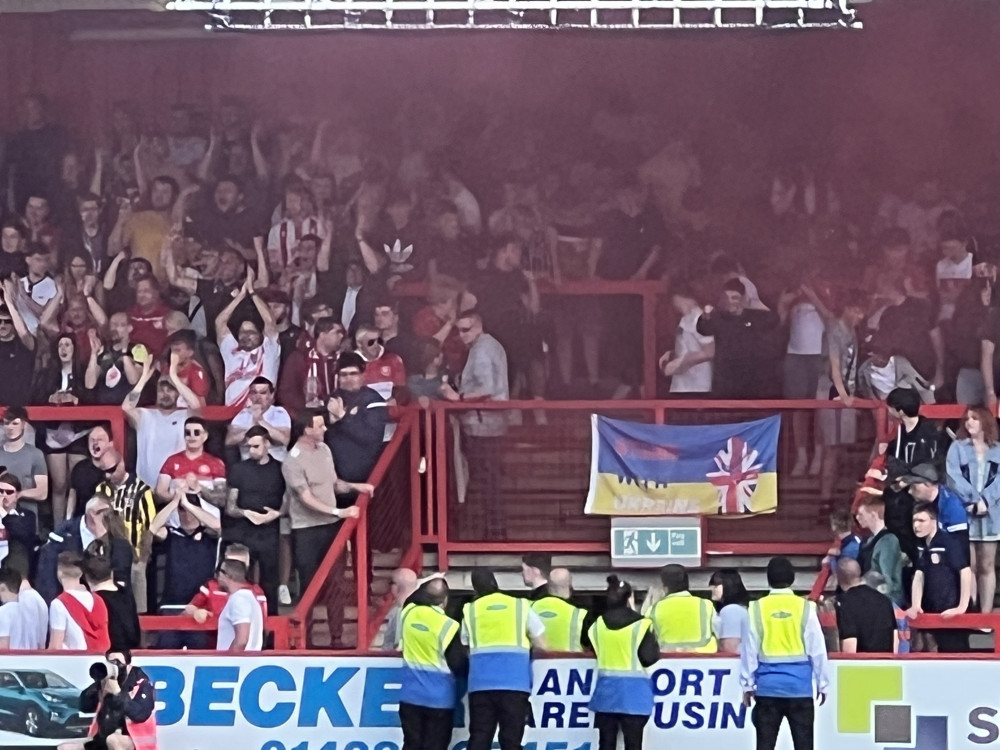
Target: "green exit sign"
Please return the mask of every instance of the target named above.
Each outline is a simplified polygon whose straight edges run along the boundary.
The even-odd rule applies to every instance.
[[[657,567],[669,563],[696,564],[701,562],[701,521],[697,518],[640,518],[612,518],[611,541],[612,564],[623,567]]]

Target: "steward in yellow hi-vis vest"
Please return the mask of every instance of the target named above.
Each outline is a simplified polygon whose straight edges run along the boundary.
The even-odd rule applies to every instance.
[[[712,629],[715,610],[711,600],[693,596],[689,591],[689,581],[686,569],[682,565],[670,564],[661,569],[660,575],[666,596],[654,605],[648,614],[654,624],[656,637],[662,652],[714,653],[718,652],[718,645]]]
[[[586,610],[577,607],[570,602],[573,593],[571,572],[565,568],[555,568],[550,570],[548,580],[541,592],[533,591],[530,597],[532,610],[539,615],[545,626],[546,650],[556,652],[583,652],[587,647],[585,620],[588,616]]]
[[[595,714],[595,726],[599,731],[599,748],[616,748],[619,732],[623,736],[625,750],[642,750],[644,728],[654,708],[652,680],[645,670],[659,661],[659,650],[653,632],[652,622],[632,610],[632,588],[613,575],[608,577],[608,587],[606,591],[606,612],[589,628],[589,640],[596,657],[597,676],[589,707]]]
[[[459,698],[455,674],[465,674],[467,659],[459,637],[460,624],[445,614],[449,591],[447,583],[442,579],[436,578],[424,583],[405,603],[400,618],[400,635],[402,655],[404,663],[399,708],[400,723],[403,731],[403,747],[431,750],[447,750],[451,743],[455,709]]]
[[[531,673],[530,647],[544,648],[544,625],[530,607],[530,602],[501,593],[493,573],[487,569],[476,568],[471,577],[475,598],[463,608],[462,641],[469,646],[469,736],[467,750],[490,750],[497,732],[501,750],[520,750],[530,709]]]
[[[794,569],[788,558],[778,557],[768,563],[767,576],[770,593],[761,599],[750,603],[748,627],[740,645],[740,678],[746,706],[755,701],[751,717],[756,730],[757,750],[774,750],[783,720],[787,719],[795,750],[812,750],[815,718],[814,691],[821,705],[825,702],[827,657],[825,642],[814,603],[793,593]]]

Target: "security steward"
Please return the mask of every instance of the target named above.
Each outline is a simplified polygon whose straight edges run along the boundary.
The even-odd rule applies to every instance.
[[[828,683],[826,646],[814,603],[793,593],[794,569],[788,558],[778,557],[770,561],[766,570],[770,594],[749,604],[749,628],[740,645],[740,680],[744,693],[744,704],[748,706],[755,702],[751,717],[756,730],[756,750],[771,750],[775,748],[782,721],[787,719],[795,750],[812,750],[814,746],[814,690],[820,705],[824,703]]]
[[[570,571],[564,568],[556,568],[551,570],[545,595],[531,603],[531,608],[541,619],[545,627],[545,642],[548,650],[558,652],[584,652],[584,621],[587,615],[586,610],[576,607],[569,601],[572,595],[572,581]]]
[[[521,750],[524,731],[530,710],[531,672],[530,648],[545,648],[543,622],[531,609],[527,600],[500,593],[494,573],[478,567],[470,575],[475,598],[464,606],[461,639],[469,648],[468,702],[469,706],[469,738],[466,750],[492,750],[494,736],[498,733],[500,750]]]
[[[596,684],[588,707],[595,713],[595,725],[599,734],[598,750],[616,750],[619,732],[623,737],[625,750],[642,750],[644,729],[654,708],[654,697],[651,679],[645,670],[655,664],[660,656],[651,621],[635,612],[631,586],[611,574],[606,592],[606,611],[589,629],[589,640],[596,655],[597,667]]]
[[[401,647],[404,664],[399,714],[403,735],[403,750],[446,750],[451,743],[455,705],[459,699],[455,676],[465,674],[468,665],[465,651],[458,636],[460,624],[445,614],[449,593],[448,583],[437,577],[426,582],[405,601],[400,618]]]
[[[718,644],[713,632],[714,606],[710,600],[694,596],[690,593],[688,573],[683,566],[675,564],[663,566],[660,575],[665,595],[648,613],[654,624],[657,641],[663,652],[717,653]]]

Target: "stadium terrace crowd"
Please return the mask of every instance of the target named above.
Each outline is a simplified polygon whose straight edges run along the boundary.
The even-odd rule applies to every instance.
[[[995,369],[1000,337],[994,238],[982,216],[983,197],[927,176],[914,177],[906,194],[820,170],[821,159],[776,165],[750,221],[740,225],[712,196],[718,176],[706,172],[691,144],[639,116],[606,108],[596,113],[583,138],[561,144],[549,134],[496,122],[472,129],[435,106],[396,139],[377,138],[360,116],[313,122],[259,118],[247,101],[225,96],[210,113],[178,102],[165,117],[118,102],[99,141],[86,143],[55,117],[43,96],[24,98],[22,127],[4,141],[0,244],[0,405],[5,405],[0,552],[11,575],[0,584],[42,614],[51,601],[49,647],[79,647],[88,637],[65,618],[102,600],[116,623],[115,647],[137,646],[136,614],[177,608],[200,620],[227,617],[223,647],[259,648],[258,625],[309,583],[343,518],[352,517],[399,409],[440,400],[654,397],[641,391],[642,325],[639,298],[599,293],[601,282],[656,282],[663,293],[657,317],[662,395],[734,398],[885,399],[903,426],[888,450],[890,475],[883,496],[863,503],[857,520],[873,534],[858,558],[882,576],[894,603],[915,612],[991,606],[1000,514],[996,421],[985,410],[971,408],[950,448],[917,412],[921,402],[997,403]],[[796,458],[792,475],[821,474],[830,498],[840,447],[857,442],[855,412],[830,409],[815,421],[793,417]],[[113,446],[108,425],[28,421],[25,405],[121,405],[135,434],[127,458]],[[490,443],[508,428],[505,412],[464,412],[460,429],[472,481],[497,484]],[[227,406],[233,416],[223,434],[200,415],[209,406]],[[330,613],[331,642],[341,645],[342,613]],[[926,559],[948,559],[955,577],[927,568]],[[170,645],[203,645],[198,636],[171,635]]]

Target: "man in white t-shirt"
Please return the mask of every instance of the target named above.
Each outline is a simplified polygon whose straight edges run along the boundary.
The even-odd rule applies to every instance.
[[[941,215],[939,222],[941,259],[936,264],[935,274],[939,297],[939,320],[949,320],[953,317],[956,304],[962,292],[973,278],[975,263],[973,253],[968,250],[969,236],[963,221],[956,212],[948,211]]]
[[[23,650],[30,648],[24,636],[23,627],[23,622],[20,616],[18,596],[22,579],[20,573],[9,567],[0,568],[0,652],[8,650]]]
[[[239,446],[242,461],[249,457],[249,451],[244,442],[247,431],[253,426],[258,425],[268,431],[270,447],[269,451],[270,457],[283,463],[286,459],[291,435],[291,417],[286,409],[275,405],[275,387],[273,382],[264,377],[258,377],[251,382],[246,407],[235,415],[227,430],[226,446]]]
[[[242,406],[247,400],[251,383],[258,377],[267,378],[272,384],[277,382],[280,359],[279,333],[269,307],[254,291],[252,274],[248,274],[246,282],[229,304],[220,312],[215,321],[216,335],[225,370],[225,405]],[[232,316],[249,293],[263,324],[263,329],[258,328],[257,323],[250,319],[242,320],[237,330],[239,336],[234,336],[229,325]]]
[[[137,434],[136,476],[151,487],[155,487],[162,467],[167,458],[184,449],[184,424],[192,412],[178,408],[179,389],[176,381],[169,375],[161,376],[157,383],[155,407],[137,408],[138,402],[143,390],[153,374],[151,360],[146,358],[141,376],[122,404],[122,410]],[[197,401],[197,397],[192,394],[189,402]],[[182,382],[181,387],[189,391]]]
[[[827,398],[828,394],[818,394],[820,380],[829,369],[828,357],[823,353],[825,320],[834,317],[812,283],[808,280],[798,286],[785,291],[780,297],[778,307],[780,319],[789,326],[789,337],[783,367],[783,398],[797,400],[812,400],[818,398]],[[790,476],[819,475],[823,460],[823,451],[818,432],[811,430],[810,414],[802,409],[792,412],[792,432],[797,456]],[[812,463],[808,457],[812,448]]]
[[[20,586],[18,600],[19,609],[18,613],[22,624],[22,635],[25,640],[27,650],[45,650],[48,634],[49,609],[44,599],[30,584],[28,579],[24,577]]]
[[[103,600],[90,592],[82,582],[83,573],[80,564],[79,556],[72,552],[64,552],[59,555],[57,576],[64,591],[49,605],[49,650],[106,651],[110,646],[107,610]]]
[[[219,587],[228,594],[228,600],[219,617],[218,624],[218,636],[216,650],[234,652],[261,651],[263,647],[263,613],[260,605],[247,583],[247,567],[241,560],[227,559],[220,564],[216,577]]]
[[[670,393],[710,393],[712,385],[712,362],[715,352],[714,337],[699,334],[696,329],[697,320],[703,312],[690,290],[678,286],[672,293],[672,303],[677,312],[682,316],[676,332],[674,349],[660,357],[660,368],[664,375],[671,378]]]

